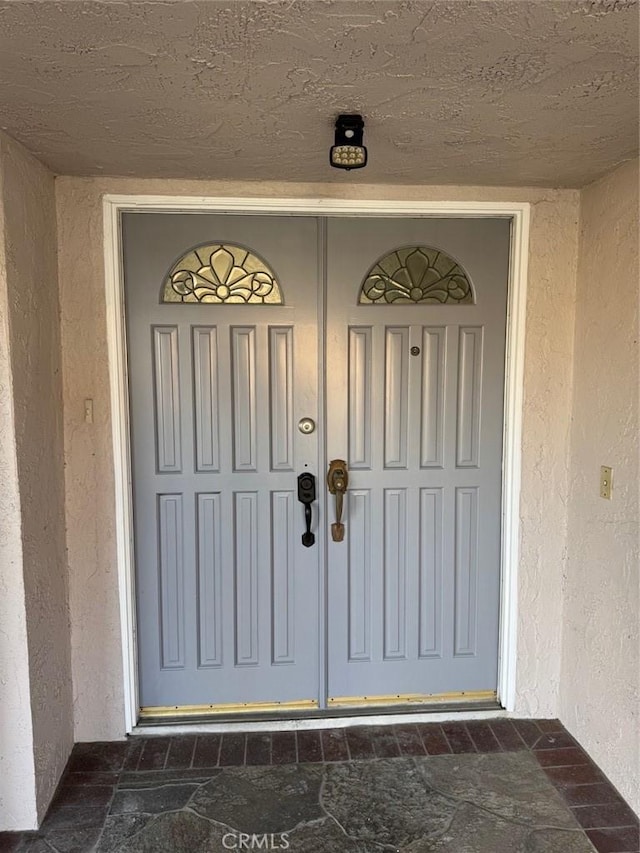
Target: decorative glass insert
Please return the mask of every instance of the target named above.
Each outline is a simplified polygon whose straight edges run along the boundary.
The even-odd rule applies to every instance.
[[[161,303],[212,303],[221,304],[236,303],[283,304],[282,292],[272,270],[258,255],[243,247],[230,244],[207,244],[195,248],[179,259],[169,272],[163,283]]]
[[[416,303],[475,303],[471,282],[462,267],[447,254],[437,249],[423,246],[398,248],[387,254],[377,261],[367,274],[363,282],[358,300],[359,304]]]

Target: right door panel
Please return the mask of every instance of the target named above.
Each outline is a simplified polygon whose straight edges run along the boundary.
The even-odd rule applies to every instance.
[[[502,452],[506,309],[510,232],[508,219],[364,219],[331,219],[328,224],[327,366],[328,458],[347,459],[350,477],[344,514],[345,534],[343,542],[328,541],[328,692],[330,705],[393,703],[449,694],[494,695],[497,683],[500,583]],[[333,496],[329,496],[329,524],[334,518]]]

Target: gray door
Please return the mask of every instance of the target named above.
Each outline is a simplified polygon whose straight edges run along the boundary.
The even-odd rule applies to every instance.
[[[279,217],[126,213],[123,226],[133,470],[140,697],[144,712],[301,708],[415,701],[450,695],[493,696],[497,682],[504,359],[509,243],[508,220],[472,220]],[[345,460],[349,474],[342,541],[334,541],[335,497],[327,493],[325,474],[332,459]],[[303,547],[304,509],[297,499],[297,476],[305,471],[317,476],[317,500],[313,505],[314,546]],[[302,417],[318,422],[318,430],[303,433],[297,426]]]
[[[501,490],[505,335],[510,223],[506,220],[340,219],[328,223],[327,397],[328,405],[328,456],[349,461],[344,541],[329,541],[328,562],[329,705],[405,702],[464,693],[485,699],[495,694],[497,679],[501,534]]]
[[[318,471],[317,433],[303,434],[295,426],[302,415],[317,419],[317,361],[318,229],[316,219],[133,213],[124,215],[123,230],[132,445],[140,703],[150,715],[170,709],[232,710],[251,705],[312,707],[318,704],[318,547],[302,547],[303,507],[297,500],[297,474]]]

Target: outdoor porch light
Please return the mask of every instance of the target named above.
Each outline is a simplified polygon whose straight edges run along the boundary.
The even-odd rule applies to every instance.
[[[342,114],[336,119],[334,144],[330,150],[330,163],[332,167],[349,170],[364,167],[367,162],[367,149],[363,145],[363,138],[364,122],[361,115]]]

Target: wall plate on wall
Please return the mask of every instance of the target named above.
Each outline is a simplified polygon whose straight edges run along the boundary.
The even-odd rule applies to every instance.
[[[612,468],[607,466],[601,466],[600,471],[600,497],[606,499],[610,500],[612,495]]]

